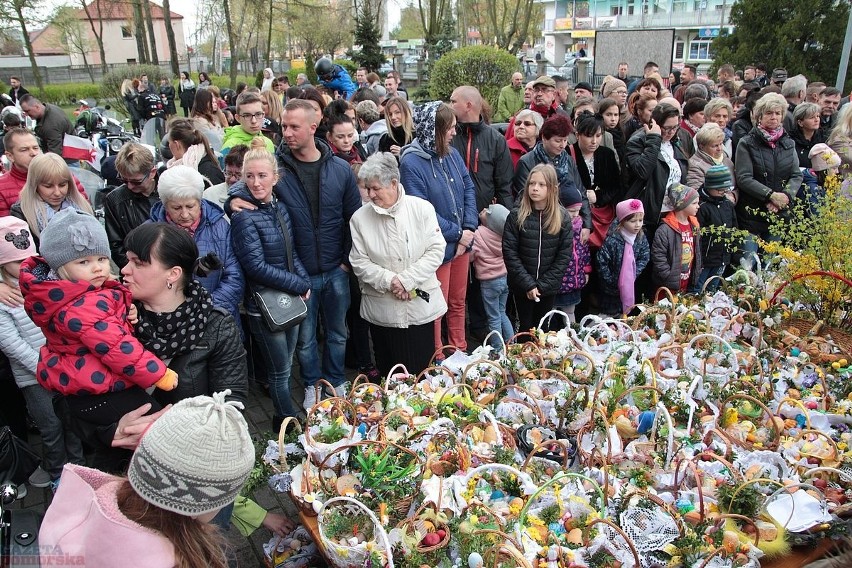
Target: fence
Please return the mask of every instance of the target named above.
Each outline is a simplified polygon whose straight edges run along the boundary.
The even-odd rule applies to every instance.
[[[92,80],[85,66],[63,66],[57,67],[39,66],[38,68],[44,85],[53,84],[76,83],[86,83]],[[31,66],[2,66],[2,60],[0,60],[0,73],[5,81],[10,76],[16,76],[21,78],[24,85],[28,88],[35,85],[35,79]],[[98,65],[90,66],[96,82],[100,81],[103,77],[102,67]],[[171,73],[170,62],[162,62],[158,65],[164,72]],[[110,72],[118,67],[126,66],[128,64],[111,64],[106,66]]]

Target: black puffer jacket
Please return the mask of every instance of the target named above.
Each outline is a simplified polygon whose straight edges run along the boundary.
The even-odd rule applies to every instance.
[[[650,239],[661,221],[662,204],[666,194],[669,172],[669,167],[662,157],[661,150],[662,139],[660,135],[643,131],[639,131],[632,136],[627,145],[627,162],[633,175],[633,181],[629,187],[623,199],[639,199],[643,202],[646,229]],[[686,183],[688,171],[688,161],[673,138],[674,156],[680,165],[681,171],[680,183]]]
[[[811,168],[811,160],[808,154],[815,144],[826,143],[827,139],[823,131],[819,129],[815,131],[811,139],[806,140],[800,128],[796,125],[787,132],[793,141],[794,141],[799,163],[799,167],[806,168]]]
[[[541,296],[551,296],[557,294],[573,249],[572,242],[573,237],[572,228],[568,214],[562,209],[562,224],[559,234],[553,236],[542,229],[542,212],[533,212],[526,219],[522,230],[518,224],[518,208],[511,211],[506,221],[503,236],[503,256],[508,274],[509,285],[516,292],[525,293],[537,287]]]
[[[768,223],[765,216],[770,195],[774,192],[785,192],[793,204],[802,182],[803,176],[793,140],[785,132],[772,148],[756,127],[742,139],[737,147],[735,165],[737,184],[740,191],[740,196],[737,206],[737,215],[740,227],[756,234],[761,234],[768,230]]]
[[[511,158],[506,139],[495,129],[481,120],[473,123],[457,123],[456,134],[452,141],[452,146],[458,150],[476,187],[476,201],[477,211],[484,209],[496,198],[498,203],[510,209],[512,208],[512,192],[513,170]]]
[[[179,378],[178,386],[172,391],[155,390],[155,398],[163,405],[175,403],[186,398],[202,395],[208,395],[230,389],[232,394],[227,399],[246,403],[248,396],[248,374],[245,351],[239,333],[232,316],[222,308],[213,308],[208,318],[205,330],[191,350],[175,357],[169,363],[169,368],[175,371]]]
[[[716,232],[720,227],[734,229],[738,227],[735,205],[726,197],[709,196],[702,188],[700,195],[701,203],[697,217],[700,226],[703,230],[701,244],[704,268],[715,268],[730,264],[733,245],[726,244],[725,236]]]
[[[593,163],[595,175],[594,183],[592,183],[590,174],[578,143],[574,143],[574,155],[577,156],[576,165],[584,188],[588,190],[594,190],[597,198],[594,207],[613,206],[620,201],[623,191],[621,173],[615,151],[605,146],[599,146],[594,153]]]
[[[146,196],[132,192],[126,185],[121,185],[109,193],[104,200],[104,220],[112,258],[118,267],[122,268],[127,262],[124,245],[124,239],[130,231],[148,221],[153,204],[160,202],[156,189],[150,196]]]
[[[735,152],[739,141],[750,132],[753,127],[751,116],[751,109],[743,106],[737,113],[734,121],[731,127],[732,133],[732,151]]]

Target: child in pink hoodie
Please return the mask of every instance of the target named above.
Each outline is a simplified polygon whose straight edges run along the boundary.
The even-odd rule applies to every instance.
[[[506,307],[509,291],[506,268],[503,260],[502,241],[503,229],[510,210],[500,204],[493,204],[479,213],[480,224],[474,234],[471,260],[474,265],[477,278],[480,282],[483,303],[488,321],[489,331],[498,331],[506,341],[515,334],[506,312]],[[495,337],[491,337],[490,342],[495,349],[501,349],[500,341]]]

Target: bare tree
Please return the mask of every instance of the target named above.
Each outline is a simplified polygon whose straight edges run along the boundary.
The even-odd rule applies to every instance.
[[[438,40],[442,34],[445,22],[451,14],[450,0],[418,0],[418,6],[420,10],[420,14],[421,24],[424,31],[424,38],[431,54],[432,50],[431,48]]]
[[[143,0],[133,0],[133,14],[134,34],[136,39],[137,49],[137,54],[139,63],[150,63],[149,55],[146,37],[144,17],[142,5]]]
[[[163,6],[162,6],[164,17],[165,29],[169,48],[170,60],[170,66],[174,76],[179,76],[179,56],[177,52],[177,47],[175,35],[172,26],[170,7],[170,0],[163,0]]]
[[[150,62],[156,65],[160,64],[159,63],[155,36],[151,9],[150,0],[142,0],[142,6],[148,33],[150,52]]]
[[[0,18],[10,21],[16,24],[21,32],[24,44],[25,50],[28,56],[36,85],[39,91],[43,91],[43,83],[40,71],[35,56],[27,24],[34,20],[34,13],[41,7],[38,3],[38,0],[3,0],[0,4]]]
[[[79,0],[83,12],[88,22],[91,29],[99,50],[102,73],[106,74],[108,70],[106,59],[105,49],[103,41],[103,10],[106,3],[104,0],[93,0],[88,6],[85,0]],[[92,15],[93,8],[97,15],[97,28],[95,24],[95,19]]]
[[[57,47],[67,48],[70,53],[77,53],[81,55],[87,72],[92,82],[95,82],[94,73],[88,61],[88,53],[92,47],[87,32],[84,28],[83,24],[78,17],[76,9],[68,6],[60,6],[55,12],[51,22],[52,27],[58,30],[59,34],[56,38]]]

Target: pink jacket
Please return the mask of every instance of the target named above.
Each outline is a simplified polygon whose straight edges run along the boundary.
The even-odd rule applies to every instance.
[[[480,225],[475,231],[471,259],[476,271],[476,276],[478,280],[491,280],[507,274],[507,270],[503,261],[502,248],[502,237],[484,225]]]
[[[127,519],[118,508],[116,494],[122,482],[121,478],[78,465],[66,464],[59,487],[46,513],[40,529],[39,540],[42,566],[57,565],[61,563],[59,556],[68,564],[75,558],[75,565],[90,567],[163,568],[173,568],[175,564],[173,545],[162,535]]]

